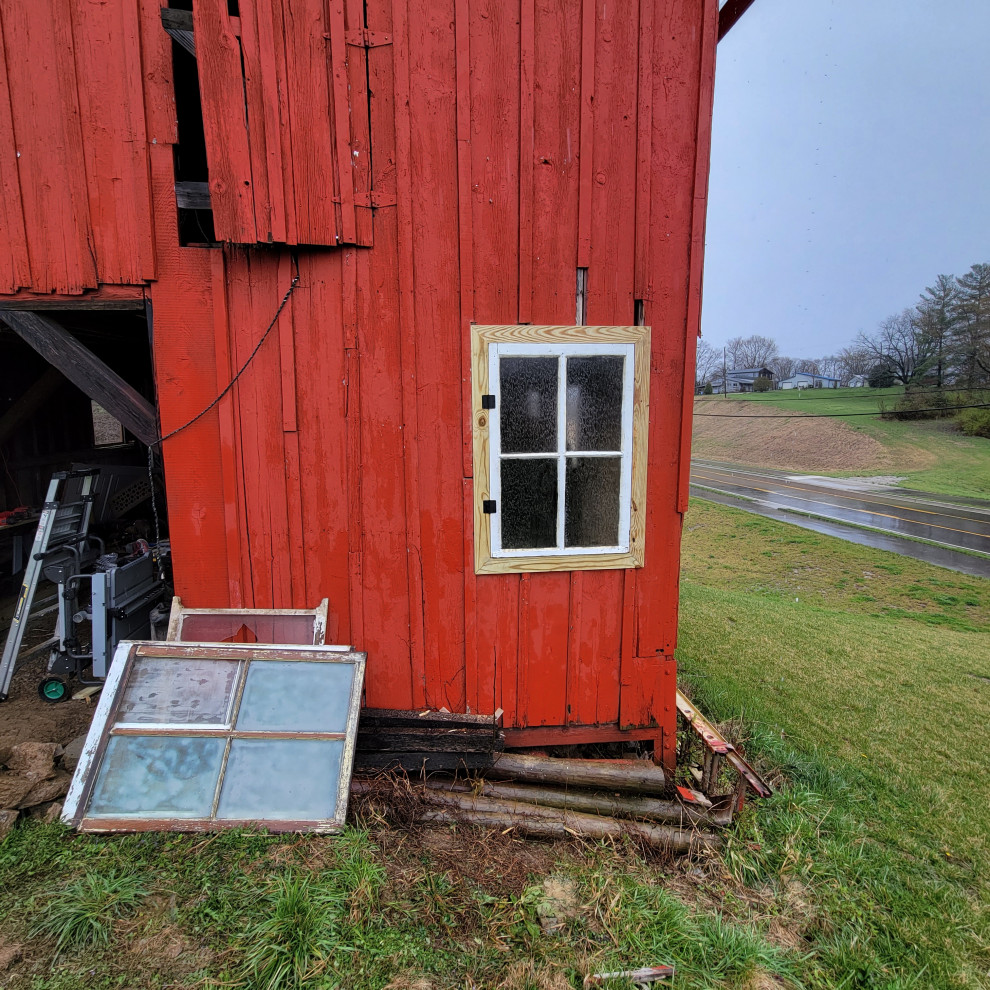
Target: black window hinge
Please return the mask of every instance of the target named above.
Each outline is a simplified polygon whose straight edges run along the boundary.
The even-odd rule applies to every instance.
[[[496,399],[494,394],[484,394],[482,397],[482,408],[487,409],[494,409],[496,406]]]
[[[482,509],[484,514],[495,514],[497,510],[497,505],[496,500],[483,500]]]

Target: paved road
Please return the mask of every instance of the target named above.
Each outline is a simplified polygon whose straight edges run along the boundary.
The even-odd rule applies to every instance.
[[[807,476],[693,460],[691,474],[692,493],[857,542],[894,551],[972,574],[990,577],[990,502],[872,485],[858,481]],[[903,538],[912,537],[935,543],[935,548]],[[979,553],[980,558],[957,552],[961,549]],[[882,530],[884,534],[868,532],[855,526]],[[807,513],[820,518],[814,519],[799,514]]]

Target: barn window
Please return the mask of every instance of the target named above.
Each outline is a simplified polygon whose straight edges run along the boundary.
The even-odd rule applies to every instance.
[[[476,569],[478,573],[632,567],[642,565],[648,399],[649,329],[642,327],[477,326],[473,328]]]

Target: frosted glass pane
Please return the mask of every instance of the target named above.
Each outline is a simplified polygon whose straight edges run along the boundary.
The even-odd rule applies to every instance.
[[[498,399],[501,451],[513,453],[553,452],[557,450],[557,434],[558,358],[512,357],[501,358],[499,364],[500,394]]]
[[[311,615],[253,615],[235,612],[228,614],[184,614],[177,639],[186,642],[219,643],[244,643],[313,645],[315,641],[315,618]]]
[[[109,741],[88,808],[88,815],[103,817],[178,818],[209,818],[225,746],[224,738],[161,736],[112,736]]]
[[[501,544],[504,549],[555,547],[557,540],[557,458],[537,459],[501,459],[501,495],[497,508],[501,521]]]
[[[250,663],[236,726],[237,730],[252,730],[345,732],[346,727],[354,667],[347,663],[276,661],[256,661]]]
[[[572,547],[616,546],[618,542],[621,459],[617,457],[568,457],[566,467],[565,494],[565,546]]]
[[[234,739],[231,745],[217,812],[218,819],[259,821],[268,820],[304,821],[334,818],[343,746],[343,740],[296,740]]]
[[[135,660],[128,675],[127,684],[116,718],[116,723],[227,725],[238,666],[237,661],[142,657]]]
[[[621,423],[624,358],[620,356],[587,356],[567,358],[566,401],[566,445],[568,451],[621,451]]]

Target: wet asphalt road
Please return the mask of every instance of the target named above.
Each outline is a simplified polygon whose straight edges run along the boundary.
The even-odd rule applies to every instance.
[[[859,481],[806,476],[693,460],[691,474],[692,494],[863,544],[889,550],[971,574],[990,577],[990,502],[863,484]],[[927,540],[938,546],[917,543],[904,537]],[[865,526],[884,532],[877,533],[855,528]],[[978,553],[980,557],[958,552],[962,549]]]

